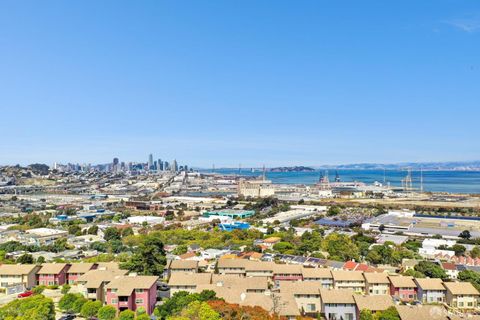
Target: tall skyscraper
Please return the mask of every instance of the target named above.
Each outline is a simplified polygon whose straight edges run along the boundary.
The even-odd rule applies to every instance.
[[[148,168],[149,170],[153,170],[154,169],[153,166],[153,155],[151,154],[149,154],[148,163]]]
[[[164,171],[168,171],[170,168],[169,162],[167,161],[165,161],[164,164]]]
[[[172,173],[173,172],[177,172],[178,170],[178,165],[176,160],[173,160],[171,168]]]
[[[163,163],[161,159],[158,159],[158,171],[163,171]]]
[[[112,172],[117,172],[119,168],[119,159],[117,158],[113,158],[112,168]]]

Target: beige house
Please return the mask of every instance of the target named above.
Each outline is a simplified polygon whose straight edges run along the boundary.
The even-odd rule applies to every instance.
[[[396,305],[395,307],[399,314],[401,320],[415,320],[426,319],[443,320],[447,320],[451,318],[447,316],[447,312],[443,306],[439,305]]]
[[[245,276],[246,274],[246,267],[250,262],[249,260],[241,259],[220,259],[217,263],[217,267],[219,275],[220,274],[236,274]]]
[[[30,264],[26,264],[12,265],[4,264],[0,266],[0,287],[5,288],[18,285],[20,284],[23,285],[23,289],[30,289],[36,285],[36,274],[40,267],[36,265]]]
[[[108,269],[110,270],[104,268],[100,269],[91,270],[82,275],[77,278],[76,282],[78,286],[79,291],[88,299],[101,301],[103,304],[105,301],[105,286],[109,283],[116,278],[128,274],[128,270],[114,269]]]
[[[446,289],[446,302],[452,307],[465,310],[468,309],[473,309],[477,307],[480,294],[476,288],[472,284],[468,282],[445,282],[444,285]]]
[[[376,312],[380,312],[385,310],[393,306],[394,306],[393,299],[388,295],[361,295],[355,294],[353,297],[355,301],[357,309],[358,318],[361,311],[366,309],[371,311],[375,313]]]
[[[211,285],[212,273],[188,273],[174,272],[169,279],[168,283],[170,290],[171,295],[177,292],[181,291],[185,291],[191,293],[195,293],[197,289],[197,286],[202,285]]]
[[[245,266],[245,270],[247,278],[248,277],[265,277],[272,278],[273,276],[273,271],[275,266],[275,262],[264,262],[248,261],[248,262]]]
[[[343,271],[337,270],[339,271],[332,271],[333,280],[335,289],[350,289],[357,293],[365,293],[365,279],[362,272],[350,271]]]
[[[322,288],[332,288],[333,286],[333,277],[330,269],[326,268],[303,268],[302,271],[303,276],[303,280],[309,282],[309,281],[318,282],[320,283]]]
[[[168,268],[170,274],[175,272],[192,273],[197,273],[199,269],[199,262],[194,260],[172,260],[169,265]]]
[[[367,294],[372,295],[390,295],[390,282],[386,273],[364,273],[366,289]]]
[[[286,281],[280,283],[280,293],[288,295],[293,295],[298,308],[308,315],[313,316],[317,316],[321,312],[320,293],[321,286],[321,282],[308,281],[308,282],[303,281],[293,282],[284,282]]]

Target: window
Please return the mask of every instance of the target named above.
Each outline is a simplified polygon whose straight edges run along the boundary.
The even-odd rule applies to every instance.
[[[316,311],[316,305],[314,304],[307,304],[307,311],[314,312],[312,311]]]
[[[353,320],[354,318],[353,313],[346,313],[345,316],[345,320]]]
[[[144,291],[144,289],[135,289],[135,293],[143,293]]]
[[[143,304],[144,302],[144,300],[142,299],[135,299],[135,303],[138,304]]]
[[[118,299],[116,298],[112,298],[111,300],[111,304],[117,304],[118,303]]]

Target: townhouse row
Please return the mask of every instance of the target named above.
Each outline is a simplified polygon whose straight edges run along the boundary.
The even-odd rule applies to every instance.
[[[48,263],[40,265],[0,265],[0,285],[7,294],[22,292],[37,285],[45,285],[49,286],[69,284],[75,286],[75,290],[83,294],[87,299],[100,301],[104,304],[114,306],[119,312],[128,309],[135,311],[141,307],[151,315],[157,301],[157,282],[159,278],[155,276],[138,276],[134,274],[129,274],[128,270],[121,270],[117,263],[75,263],[71,264],[61,263]]]
[[[217,297],[223,298],[226,302],[246,306],[259,306],[266,310],[275,311],[280,315],[289,319],[294,319],[300,315],[306,315],[314,317],[321,315],[327,319],[335,320],[340,319],[356,320],[360,319],[360,312],[365,309],[373,311],[383,311],[395,305],[401,315],[401,319],[427,319],[428,314],[440,315],[434,319],[450,319],[443,304],[408,306],[395,303],[393,297],[387,294],[369,295],[361,294],[350,288],[325,288],[320,281],[281,281],[279,287],[272,290],[269,278],[264,276],[252,277],[245,277],[238,275],[228,275],[222,274],[173,272],[169,280],[171,294],[181,291],[186,291],[190,293],[199,293],[205,290],[212,290],[216,292]],[[465,288],[453,286],[447,286],[447,293],[452,295],[453,299],[457,299],[463,294]],[[414,317],[415,314],[424,314],[425,317]]]
[[[216,272],[220,275],[234,275],[242,278],[266,278],[277,289],[285,282],[300,282],[305,283],[314,282],[324,289],[347,289],[359,294],[370,295],[391,295],[395,300],[405,302],[419,301],[426,304],[437,303],[446,303],[452,307],[462,309],[477,309],[480,294],[469,282],[444,282],[440,279],[417,279],[409,276],[391,275],[385,273],[338,270],[333,270],[326,268],[307,268],[301,265],[285,264],[277,264],[273,262],[260,262],[248,260],[228,259],[220,259],[216,267]],[[177,290],[175,276],[179,273],[188,273],[195,275],[199,271],[197,261],[174,260],[170,263],[169,268],[170,279],[169,283],[173,291]],[[198,274],[199,278],[192,276],[190,287],[196,283],[195,279],[208,278],[206,274]]]

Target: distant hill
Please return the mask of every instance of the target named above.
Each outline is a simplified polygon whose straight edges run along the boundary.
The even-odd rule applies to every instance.
[[[413,162],[393,164],[367,163],[350,164],[336,165],[327,165],[319,166],[318,169],[330,169],[361,170],[377,170],[381,169],[392,170],[398,170],[407,168],[411,168],[413,170],[453,170],[476,171],[480,170],[480,161],[467,161],[463,162],[460,161],[456,162]]]
[[[281,167],[271,168],[267,171],[274,172],[310,172],[315,171],[315,169],[310,167],[300,166],[295,166],[291,167]]]

